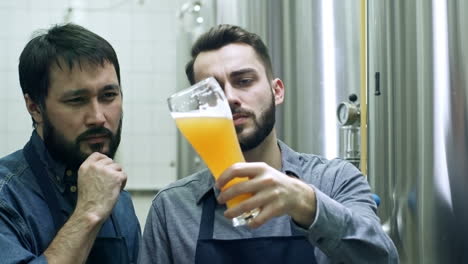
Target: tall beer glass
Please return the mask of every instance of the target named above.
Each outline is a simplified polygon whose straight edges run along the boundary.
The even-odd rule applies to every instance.
[[[233,124],[232,115],[228,102],[220,86],[214,78],[210,77],[197,83],[190,87],[174,94],[168,98],[168,102],[169,108],[178,128],[184,136],[203,160],[216,180],[226,168],[235,163],[245,161],[241,151]],[[258,209],[254,210],[237,217],[232,220],[234,226],[245,225],[251,219],[258,214]],[[250,194],[243,194],[232,199],[227,202],[227,208],[233,207],[251,196]],[[248,180],[247,177],[233,179],[224,186],[223,190],[237,183]]]

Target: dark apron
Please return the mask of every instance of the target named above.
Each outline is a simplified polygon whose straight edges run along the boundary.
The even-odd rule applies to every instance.
[[[213,194],[209,194],[203,203],[203,208],[199,234],[195,256],[195,264],[218,263],[229,264],[227,263],[259,264],[263,263],[267,264],[279,264],[290,263],[299,264],[303,263],[312,264],[316,263],[314,251],[314,246],[309,243],[304,235],[299,234],[295,229],[291,227],[292,236],[284,237],[263,237],[246,239],[226,240],[219,240],[213,239],[214,214],[216,206],[216,201]]]
[[[118,225],[112,212],[110,217],[116,233],[116,237],[97,237],[90,252],[86,263],[92,264],[96,263],[103,264],[109,263],[122,264],[130,263],[127,247],[125,240],[122,236]],[[24,155],[32,171],[35,176],[43,194],[52,216],[55,228],[58,231],[63,225],[65,221],[60,213],[60,207],[54,189],[52,188],[53,184],[44,167],[34,146],[30,140],[26,145],[23,150]]]

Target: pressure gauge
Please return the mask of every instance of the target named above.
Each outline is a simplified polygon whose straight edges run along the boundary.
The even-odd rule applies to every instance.
[[[347,102],[343,102],[338,105],[337,112],[337,116],[338,120],[341,125],[350,125],[354,123],[359,120],[360,116],[360,113],[358,108],[359,107],[354,104],[352,104]]]

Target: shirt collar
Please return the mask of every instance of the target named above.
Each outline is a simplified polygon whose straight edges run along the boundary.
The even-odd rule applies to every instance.
[[[280,149],[282,158],[282,167],[281,172],[286,173],[284,174],[292,175],[300,179],[304,178],[303,177],[302,162],[302,156],[297,152],[293,150],[287,145],[283,142],[279,140],[278,141],[278,145]]]
[[[46,167],[47,171],[55,184],[56,184],[62,193],[66,187],[62,184],[64,181],[64,177],[66,169],[65,165],[54,160],[50,155],[47,149],[43,140],[38,134],[36,130],[34,130],[31,137],[31,141],[34,146],[41,161]]]
[[[280,149],[282,160],[282,165],[281,172],[290,175],[294,176],[300,179],[302,178],[302,159],[301,155],[293,150],[283,142],[279,140],[277,140]],[[199,204],[205,196],[206,197],[212,190],[216,196],[218,196],[220,191],[219,189],[215,188],[214,184],[215,184],[214,178],[208,169],[198,172],[199,180],[201,181],[199,185],[201,190],[197,196],[197,204]]]

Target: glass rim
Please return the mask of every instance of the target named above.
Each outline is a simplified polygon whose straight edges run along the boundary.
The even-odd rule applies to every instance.
[[[184,95],[196,89],[201,86],[214,81],[214,82],[219,85],[216,85],[212,88],[217,90],[218,88],[222,91],[221,86],[220,88],[219,84],[213,76],[208,77],[186,88],[176,92],[168,97],[167,99],[168,103],[172,98],[179,96]]]

